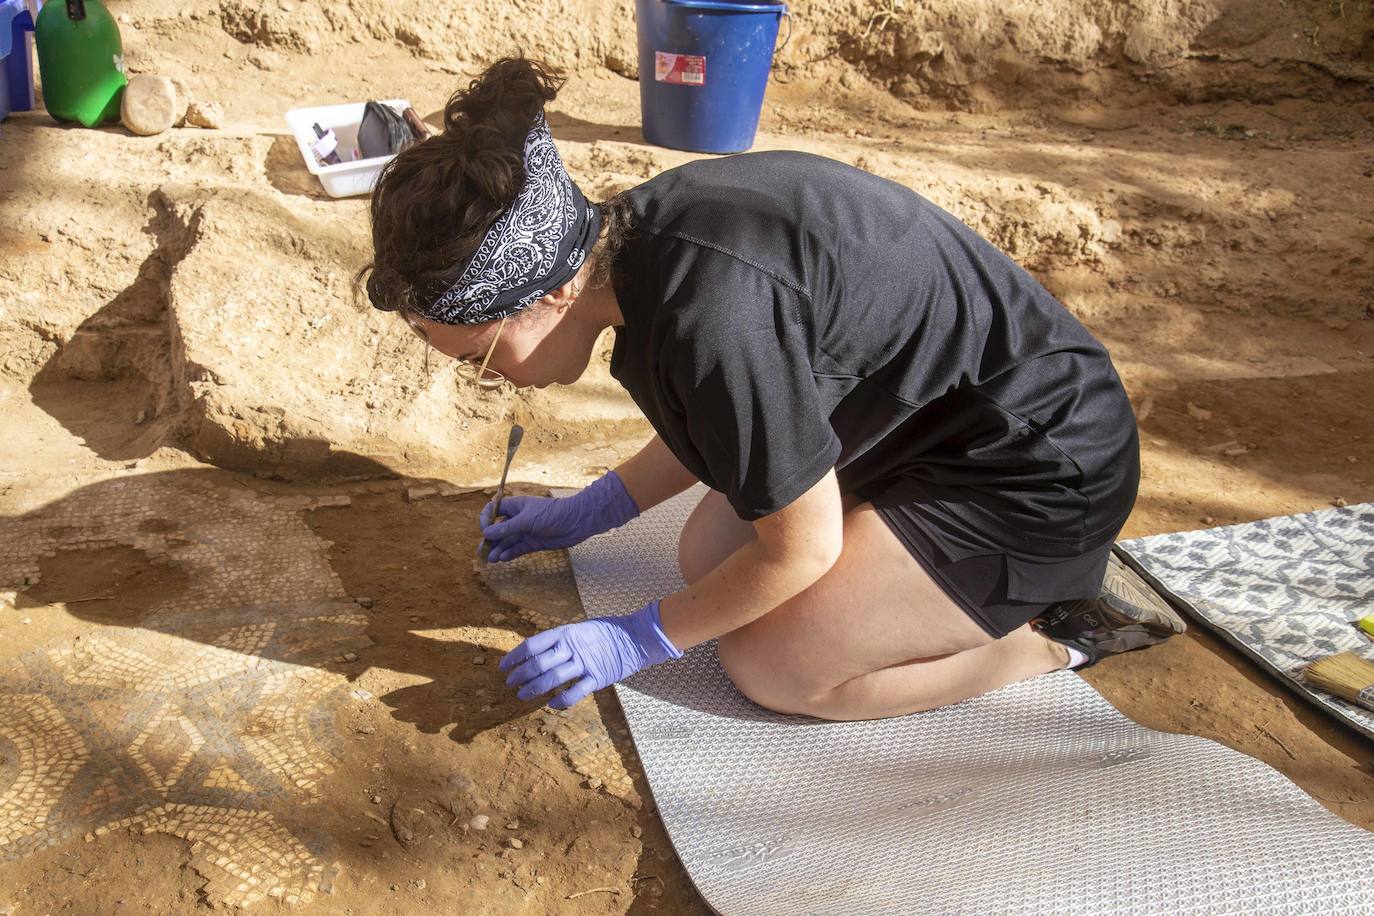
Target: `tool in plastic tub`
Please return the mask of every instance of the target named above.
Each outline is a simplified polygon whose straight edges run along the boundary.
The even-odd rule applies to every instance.
[[[394,155],[355,160],[351,157],[358,148],[357,134],[366,106],[364,102],[294,109],[286,112],[286,119],[307,169],[319,179],[327,194],[337,198],[371,193],[382,168]],[[333,148],[341,161],[337,164],[323,164],[313,150],[319,139],[314,128],[317,123],[325,132],[332,132],[337,144]],[[391,99],[383,102],[400,113],[410,106],[410,102],[400,99]]]

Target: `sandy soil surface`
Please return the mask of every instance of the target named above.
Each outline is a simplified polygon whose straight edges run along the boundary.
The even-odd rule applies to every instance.
[[[693,157],[643,143],[631,28],[612,3],[558,6],[582,31],[517,1],[441,7],[420,29],[397,19],[405,5],[279,4],[270,14],[231,0],[190,12],[152,1],[118,5],[131,70],[175,75],[228,113],[224,130],[177,129],[153,138],[59,128],[39,112],[5,122],[0,177],[0,519],[0,678],[26,676],[38,685],[20,712],[64,717],[97,762],[47,785],[51,822],[7,822],[31,846],[14,856],[0,838],[0,912],[160,913],[295,900],[321,912],[704,912],[664,835],[613,697],[599,696],[569,718],[517,701],[501,687],[494,660],[544,621],[580,613],[573,590],[523,594],[518,583],[484,583],[473,569],[474,517],[495,474],[510,421],[530,431],[513,475],[528,489],[586,481],[639,447],[649,432],[599,364],[574,388],[473,400],[395,324],[350,301],[347,280],[366,257],[364,202],[327,199],[300,162],[280,114],[295,105],[406,94],[427,115],[528,17],[552,59],[574,70],[549,116],[567,164],[592,196],[605,195]],[[756,149],[800,148],[835,157],[907,184],[952,210],[1026,265],[1111,348],[1140,415],[1145,480],[1125,537],[1223,524],[1374,498],[1369,391],[1374,382],[1374,133],[1369,31],[1350,4],[1286,4],[1284,24],[1250,35],[1243,4],[1196,5],[1165,27],[1062,3],[1043,29],[1013,3],[1001,21],[887,4],[885,16],[835,3],[809,3],[770,88]],[[1102,663],[1084,676],[1123,712],[1149,727],[1210,737],[1275,766],[1343,819],[1374,828],[1374,749],[1299,701],[1217,639],[1195,628],[1184,639]],[[93,644],[140,662],[89,690],[65,664]],[[223,663],[225,685],[196,708],[164,675],[203,667]],[[259,667],[303,685],[298,710],[251,691]],[[275,620],[258,591],[284,594],[276,642],[244,642],[256,619]],[[232,636],[198,630],[184,609],[220,610],[242,623]],[[152,779],[156,794],[97,778],[99,766]],[[0,788],[16,778],[22,750],[0,739]],[[272,820],[245,826],[222,815],[234,797]],[[220,795],[182,791],[210,747],[203,775]],[[263,710],[301,714],[293,732]],[[291,848],[289,869],[267,853]]]

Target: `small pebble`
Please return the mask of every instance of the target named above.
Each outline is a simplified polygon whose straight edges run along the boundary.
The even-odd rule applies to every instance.
[[[492,622],[498,624],[503,622],[507,619],[506,615],[499,613],[494,613],[491,617]],[[1353,462],[1354,458],[1349,459]]]
[[[486,830],[490,820],[489,816],[480,814],[475,816],[468,821],[468,826],[476,830],[482,831]]]
[[[520,828],[520,823],[518,819],[513,819],[505,824],[505,828],[509,830],[516,830]]]
[[[357,653],[349,652],[342,656],[343,661],[348,662],[356,662],[358,659]]]
[[[422,878],[420,879],[415,879],[412,883],[413,887],[418,890],[422,890],[426,889],[427,885],[426,880]]]
[[[537,884],[542,885],[546,884],[547,880],[546,876],[540,875],[535,878]]]
[[[371,609],[374,605],[374,599],[370,597],[357,597],[355,600],[358,605],[366,609]]]
[[[505,841],[507,846],[512,849],[522,849],[524,845],[520,839],[515,837],[510,837]]]
[[[1348,506],[1347,500],[1342,497],[1338,497],[1332,501],[1330,504],[1338,508],[1343,508]]]
[[[373,804],[382,804],[382,796],[375,794],[370,797]]]
[[[1188,401],[1186,406],[1187,412],[1196,420],[1205,422],[1211,420],[1213,416],[1212,411],[1203,408]]]
[[[372,734],[376,732],[376,727],[370,724],[357,727],[356,731],[361,734],[368,735]]]
[[[634,825],[631,829],[631,833],[633,837],[638,838],[642,837],[642,829],[639,825]]]
[[[586,784],[588,788],[594,789],[598,789],[603,785],[603,781],[597,777],[592,777],[588,779]]]
[[[21,619],[21,625],[27,625],[31,624],[32,620],[28,616]]]
[[[223,110],[218,103],[192,100],[188,105],[186,112],[185,123],[191,126],[212,129],[219,129],[223,126],[224,120]]]
[[[482,654],[480,654],[473,656],[471,664],[480,666],[485,665],[486,661],[486,656]]]
[[[1215,523],[1215,519],[1210,516],[1205,516],[1201,518],[1201,523],[1205,525],[1211,525]]]

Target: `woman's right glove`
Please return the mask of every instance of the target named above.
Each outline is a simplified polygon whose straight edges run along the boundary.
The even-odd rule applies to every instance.
[[[660,602],[656,599],[630,615],[598,617],[559,626],[531,636],[500,660],[499,668],[510,672],[505,683],[518,689],[518,699],[526,700],[552,691],[570,681],[572,685],[558,694],[548,705],[557,709],[565,709],[592,693],[649,666],[681,657],[683,653],[671,641],[662,628]]]
[[[611,471],[572,496],[559,498],[526,496],[513,496],[502,500],[500,510],[505,519],[497,522],[492,521],[492,503],[486,504],[479,518],[479,525],[486,540],[492,545],[487,556],[489,562],[508,561],[531,552],[569,547],[623,524],[638,516],[639,511],[616,471]]]

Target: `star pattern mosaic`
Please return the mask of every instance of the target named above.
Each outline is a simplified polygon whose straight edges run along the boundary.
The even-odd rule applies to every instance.
[[[0,660],[0,860],[13,860],[80,836],[93,843],[114,831],[170,834],[190,843],[192,866],[207,878],[206,898],[217,905],[246,906],[267,898],[305,904],[330,887],[338,869],[330,839],[309,824],[321,781],[334,769],[340,747],[334,716],[353,697],[344,678],[324,667],[341,653],[367,645],[366,616],[347,596],[328,563],[327,544],[312,534],[301,517],[308,508],[340,504],[339,497],[274,497],[161,475],[145,475],[95,483],[70,493],[27,492],[23,514],[5,520],[8,535],[0,544],[0,598],[13,605],[39,581],[41,560],[61,553],[124,545],[143,552],[151,563],[181,565],[192,586],[176,599],[147,608],[137,627],[104,626],[55,646]]]

